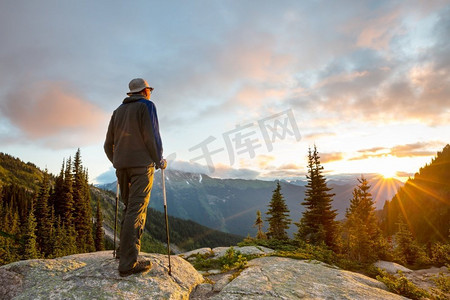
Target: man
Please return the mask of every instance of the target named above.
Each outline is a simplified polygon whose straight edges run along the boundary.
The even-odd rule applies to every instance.
[[[121,223],[121,227],[119,251],[119,272],[121,276],[127,276],[149,270],[151,266],[150,261],[144,260],[137,261],[140,248],[140,241],[144,228],[155,168],[165,168],[167,164],[162,156],[163,151],[155,105],[150,100],[151,94],[153,90],[143,78],[137,78],[130,81],[128,96],[123,102],[113,113],[108,128],[104,148],[106,154],[116,170],[122,200],[125,206]]]

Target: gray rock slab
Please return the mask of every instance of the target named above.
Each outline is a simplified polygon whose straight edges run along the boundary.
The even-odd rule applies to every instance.
[[[261,257],[253,260],[249,262],[249,267],[243,271],[240,275],[224,287],[219,294],[215,295],[211,299],[217,300],[250,299],[248,300],[259,299],[350,299],[354,300],[363,299],[407,299],[398,295],[389,292],[383,283],[360,274],[329,267],[324,264],[278,257]]]
[[[192,256],[194,256],[198,254],[204,255],[205,254],[211,254],[212,250],[211,248],[202,248],[194,250],[179,254],[179,256],[184,258],[188,258]]]
[[[55,259],[44,259],[21,261],[0,267],[0,278],[8,276],[12,279],[11,283],[0,280],[0,290],[3,294],[16,296],[12,299],[145,299],[188,299],[190,293],[194,287],[203,282],[203,277],[185,260],[176,256],[171,256],[172,276],[168,276],[168,260],[166,255],[141,253],[141,255],[152,262],[152,269],[146,273],[135,274],[127,277],[120,277],[118,271],[118,261],[112,257],[112,251],[104,251],[91,253],[73,255]]]
[[[399,271],[401,271],[404,273],[408,273],[413,272],[413,271],[399,264],[393,262],[383,261],[380,260],[375,263],[374,262],[374,266],[386,271],[387,272],[391,274],[395,274]]]
[[[266,247],[260,246],[245,246],[243,247],[233,247],[235,251],[238,251],[243,254],[248,255],[265,255],[274,252],[274,250]],[[223,257],[230,247],[218,247],[212,249],[215,258]]]
[[[220,292],[230,281],[232,275],[230,274],[228,274],[224,276],[214,284],[213,289],[214,292]]]
[[[213,293],[213,288],[212,284],[208,283],[204,283],[198,285],[191,294],[189,298],[189,300],[200,300],[209,299],[214,292]]]

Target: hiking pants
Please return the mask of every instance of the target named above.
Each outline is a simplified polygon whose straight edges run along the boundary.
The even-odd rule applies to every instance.
[[[129,271],[136,265],[141,243],[140,240],[143,233],[150,196],[153,183],[154,165],[148,167],[130,168],[116,170],[116,174],[119,182],[121,197],[125,207],[123,213],[121,224],[119,255],[120,255],[119,270],[121,272]]]

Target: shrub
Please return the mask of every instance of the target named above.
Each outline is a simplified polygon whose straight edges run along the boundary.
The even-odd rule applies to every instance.
[[[304,244],[303,247],[297,248],[294,250],[278,250],[272,255],[274,256],[287,257],[295,259],[304,260],[317,260],[326,263],[331,264],[335,264],[337,260],[337,257],[335,253],[325,247],[311,245],[309,244]]]
[[[429,298],[430,294],[425,290],[418,287],[406,278],[404,274],[400,270],[398,274],[399,278],[384,271],[378,268],[380,275],[376,276],[376,279],[384,283],[391,292],[404,296],[411,299],[418,299]]]
[[[445,244],[437,243],[432,246],[431,253],[432,260],[433,264],[437,265],[438,266],[443,266],[447,264],[450,264],[450,244]]]
[[[296,241],[292,240],[287,240],[267,239],[244,239],[244,241],[237,244],[241,247],[246,246],[261,246],[269,248],[274,250],[289,251],[294,251],[298,248],[298,244]]]
[[[211,254],[197,254],[193,263],[194,268],[198,270],[202,270],[221,269],[222,271],[237,270],[243,270],[247,265],[248,260],[258,256],[243,255],[238,251],[231,247],[226,251],[225,255],[217,259],[213,258]]]
[[[237,251],[232,247],[231,247],[226,251],[225,255],[219,258],[219,261],[222,267],[223,272],[224,271],[228,271],[234,269],[236,269],[241,270],[245,268],[247,264],[247,258],[242,255],[239,251]]]
[[[195,259],[192,263],[195,269],[204,271],[214,269],[221,269],[221,265],[218,259],[212,259],[213,254],[209,253],[205,253],[207,254],[197,254],[195,255]]]
[[[440,291],[441,291],[444,293],[450,293],[450,277],[441,272],[440,271],[439,275],[434,278],[433,279]]]

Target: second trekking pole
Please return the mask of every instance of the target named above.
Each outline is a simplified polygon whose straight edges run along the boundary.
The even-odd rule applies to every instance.
[[[169,263],[168,274],[171,275],[171,270],[170,251],[170,245],[169,230],[168,219],[167,206],[166,193],[165,182],[164,169],[161,169],[162,181],[162,190],[164,202],[164,210],[165,216],[166,230],[167,242],[168,262]]]

